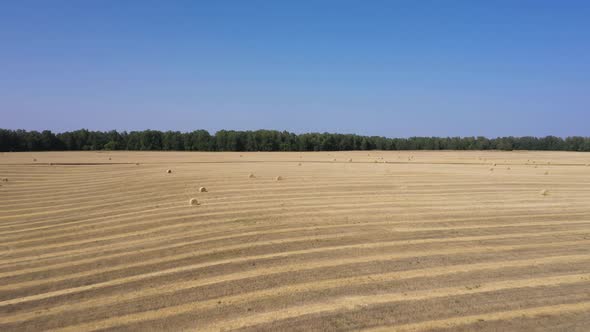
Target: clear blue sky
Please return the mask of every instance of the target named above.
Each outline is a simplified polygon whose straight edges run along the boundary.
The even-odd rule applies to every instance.
[[[590,1],[493,0],[318,1],[58,1],[12,1],[0,1],[0,128],[47,129],[61,131],[81,128],[130,130],[151,129],[188,131],[195,129],[277,129],[297,132],[322,131],[401,137],[416,136],[590,135]]]

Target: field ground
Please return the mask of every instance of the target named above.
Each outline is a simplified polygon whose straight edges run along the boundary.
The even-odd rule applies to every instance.
[[[590,326],[590,166],[590,154],[565,152],[489,152],[362,151],[301,153],[66,152],[0,153],[0,199],[0,331],[169,330],[259,330],[484,331],[587,331]],[[190,199],[195,197],[201,204],[190,206]]]

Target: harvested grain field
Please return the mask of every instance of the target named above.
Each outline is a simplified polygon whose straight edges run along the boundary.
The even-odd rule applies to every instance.
[[[173,330],[241,330],[500,331],[586,331],[590,325],[590,166],[590,154],[561,152],[487,152],[362,151],[356,152],[274,153],[88,152],[2,153],[0,159],[0,251],[0,331]]]

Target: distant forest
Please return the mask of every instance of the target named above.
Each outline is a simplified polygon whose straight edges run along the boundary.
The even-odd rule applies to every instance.
[[[541,137],[501,137],[497,138],[475,137],[426,137],[390,138],[375,136],[363,136],[351,134],[316,133],[295,134],[285,131],[264,130],[248,131],[238,131],[222,130],[212,134],[204,130],[189,132],[144,130],[127,132],[79,130],[55,134],[48,130],[40,132],[34,131],[0,129],[0,151],[38,151],[91,150],[147,150],[180,151],[328,151],[351,150],[537,150],[590,151],[590,137],[572,137],[562,138],[553,136]]]

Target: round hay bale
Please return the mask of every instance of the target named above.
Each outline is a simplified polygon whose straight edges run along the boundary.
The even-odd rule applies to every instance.
[[[108,160],[112,160],[111,156],[110,158],[109,156]]]
[[[37,159],[35,158],[33,158],[33,162],[37,162]]]
[[[298,166],[302,166],[302,163],[298,163]]]
[[[550,172],[546,171],[545,170],[544,175],[548,175],[549,173]]]
[[[353,161],[351,157],[348,161],[348,162],[352,162]]]
[[[200,205],[200,204],[196,198],[191,198],[189,201],[189,205],[193,206]]]
[[[2,182],[8,182],[8,178],[2,178]]]
[[[251,178],[251,179],[257,177],[252,173],[250,173],[248,177]]]
[[[139,163],[135,163],[136,167],[137,166],[141,165]]]
[[[508,170],[511,170],[511,168],[509,167],[505,168]]]
[[[281,176],[277,176],[276,178],[275,176],[275,181],[279,181],[283,180],[283,177]]]
[[[488,170],[493,171],[494,171],[494,168],[493,167]]]
[[[493,168],[494,167],[498,165],[496,163],[492,163]]]
[[[204,187],[199,187],[198,191],[201,192],[208,192],[208,190]]]
[[[171,169],[167,169],[166,173],[169,174],[173,173],[172,172],[172,170]]]
[[[545,196],[547,196],[549,193],[549,191],[545,189],[544,189],[540,191],[540,195]]]

